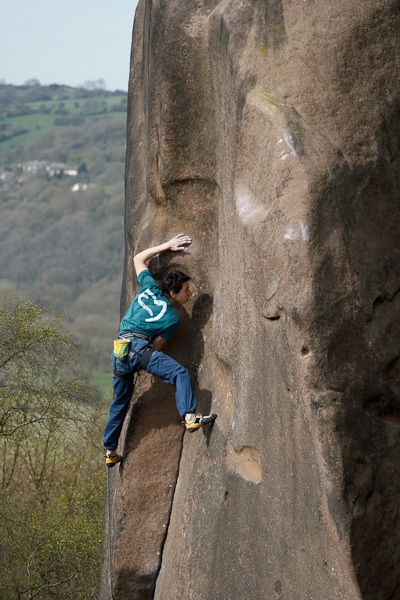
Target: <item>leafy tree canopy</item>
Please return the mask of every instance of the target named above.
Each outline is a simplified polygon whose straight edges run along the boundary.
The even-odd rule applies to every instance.
[[[2,542],[0,549],[0,597],[9,600],[56,599],[87,600],[96,598],[101,550],[102,512],[104,493],[104,472],[100,469],[98,444],[103,416],[95,402],[94,393],[80,377],[75,374],[78,344],[63,328],[63,316],[54,311],[49,304],[41,306],[12,293],[0,305],[0,534]]]

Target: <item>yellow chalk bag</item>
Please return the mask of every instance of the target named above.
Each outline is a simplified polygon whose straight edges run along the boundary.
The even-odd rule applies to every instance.
[[[116,358],[120,360],[124,360],[129,352],[129,348],[130,340],[126,339],[117,339],[119,340],[114,340],[113,345],[113,351]]]

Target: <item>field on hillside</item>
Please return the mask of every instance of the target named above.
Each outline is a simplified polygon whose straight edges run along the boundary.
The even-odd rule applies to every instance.
[[[124,236],[123,224],[126,114],[127,93],[98,90],[76,89],[63,86],[18,86],[0,85],[0,273],[6,273],[0,281],[0,293],[17,290],[38,303],[50,296],[53,306],[69,313],[65,325],[84,343],[83,366],[86,372],[100,381],[99,374],[109,374],[109,358],[113,339],[118,331],[120,290],[122,275]]]

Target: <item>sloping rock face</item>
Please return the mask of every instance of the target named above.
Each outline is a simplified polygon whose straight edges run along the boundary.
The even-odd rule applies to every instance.
[[[173,389],[142,375],[120,447],[127,459],[109,474],[100,599],[213,600],[400,600],[400,198],[399,194],[400,76],[400,4],[392,0],[311,0],[198,0],[140,0],[135,19],[130,80],[127,159],[126,252],[123,310],[136,290],[131,258],[135,252],[184,230],[194,238],[189,252],[163,256],[151,266],[159,276],[173,264],[193,276],[194,301],[182,311],[182,329],[168,351],[192,370],[200,410],[219,413],[214,427],[184,435],[175,409]]]

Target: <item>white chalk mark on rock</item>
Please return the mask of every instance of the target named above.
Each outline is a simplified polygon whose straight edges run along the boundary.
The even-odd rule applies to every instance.
[[[300,220],[299,225],[299,229],[289,228],[288,228],[284,234],[284,240],[293,240],[301,238],[305,241],[308,241],[309,239],[308,227],[307,224]]]
[[[308,228],[306,224],[301,221],[300,222],[300,227],[303,240],[308,241],[309,238],[308,233]]]
[[[289,157],[292,156],[297,156],[297,154],[295,150],[293,135],[287,132],[284,132],[283,137],[278,140],[278,145],[281,144],[285,143],[287,147],[286,149],[282,149],[280,152],[279,157],[280,160],[284,160]]]
[[[263,207],[254,203],[249,192],[243,188],[237,188],[235,195],[236,208],[241,221],[245,224],[263,209]]]
[[[296,232],[293,228],[289,228],[285,233],[284,235],[284,239],[286,240],[290,240],[294,239],[298,236]]]

